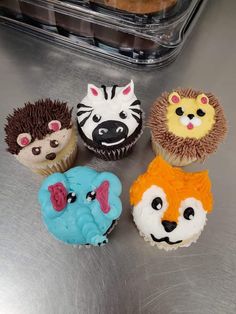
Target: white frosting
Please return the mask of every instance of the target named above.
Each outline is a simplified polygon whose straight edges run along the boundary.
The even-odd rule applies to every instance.
[[[133,215],[134,221],[138,228],[141,233],[148,239],[153,242],[151,235],[152,233],[156,239],[168,237],[171,242],[191,240],[193,241],[195,235],[199,234],[203,229],[206,222],[206,212],[203,207],[202,202],[192,197],[184,200],[179,204],[179,215],[177,223],[177,227],[171,232],[166,232],[162,223],[162,218],[165,212],[168,208],[168,203],[166,199],[166,195],[162,188],[161,188],[153,184],[150,188],[145,191],[140,202],[133,208]],[[153,209],[151,205],[153,200],[157,197],[161,197],[163,203],[162,208],[158,210]],[[189,217],[190,220],[185,219],[183,215],[184,211],[187,207],[192,207],[194,210],[194,216]]]
[[[104,88],[98,88],[94,85],[88,83],[88,93],[82,100],[77,113],[78,122],[84,134],[88,139],[96,141],[93,135],[93,131],[98,128],[98,134],[101,135],[110,132],[109,128],[102,126],[102,123],[108,121],[117,121],[116,133],[123,132],[122,126],[119,126],[119,122],[124,123],[129,130],[124,138],[114,138],[114,140],[108,143],[104,142],[99,143],[105,146],[117,145],[122,142],[134,132],[140,123],[141,117],[139,103],[135,104],[134,103],[137,99],[134,93],[134,85],[132,80],[129,84],[123,87],[106,87],[104,92]],[[119,114],[123,112],[126,118],[122,118]],[[95,115],[99,121],[92,120]],[[85,118],[89,118],[84,122],[83,122]],[[98,127],[101,123],[101,128]]]
[[[200,118],[196,117],[194,117],[191,119],[186,115],[182,115],[184,116],[181,116],[179,120],[181,123],[182,124],[185,126],[186,126],[190,123],[194,124],[192,125],[196,127],[196,126],[200,126],[202,122]]]

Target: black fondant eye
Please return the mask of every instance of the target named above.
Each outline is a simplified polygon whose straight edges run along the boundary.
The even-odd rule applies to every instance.
[[[74,203],[75,202],[77,198],[75,192],[70,192],[67,196],[67,203]]]
[[[183,109],[180,107],[178,107],[175,112],[177,112],[175,113],[179,116],[182,116],[184,113]]]
[[[91,201],[95,199],[96,197],[96,192],[95,191],[91,191],[87,193],[86,198],[88,201]]]
[[[97,123],[98,122],[101,120],[101,116],[96,114],[95,114],[92,119],[93,119],[93,121]]]
[[[194,214],[194,209],[191,207],[189,207],[185,209],[183,215],[185,219],[190,220],[193,218]]]
[[[121,111],[119,114],[120,118],[125,119],[127,118],[127,113],[125,111]]]
[[[160,210],[162,208],[163,204],[162,199],[159,197],[155,197],[157,198],[154,198],[151,205],[153,209],[158,210]]]
[[[53,148],[55,148],[59,146],[59,142],[56,140],[51,140],[50,142],[50,146]]]
[[[202,109],[198,109],[197,111],[197,115],[201,117],[205,115],[206,114]]]
[[[32,154],[35,155],[39,155],[41,152],[41,147],[33,147],[32,150]]]

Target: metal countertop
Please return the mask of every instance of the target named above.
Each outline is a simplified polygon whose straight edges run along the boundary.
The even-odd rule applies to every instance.
[[[58,314],[89,313],[93,314],[160,313],[204,313],[236,313],[236,211],[234,198],[236,175],[236,145],[235,140],[236,122],[236,69],[235,65],[236,47],[235,33],[236,25],[236,1],[210,0],[186,44],[181,54],[173,64],[160,70],[144,71],[136,71],[89,57],[77,55],[67,50],[38,40],[16,31],[0,27],[0,130],[1,134],[0,155],[0,314]],[[88,82],[96,84],[126,84],[131,78],[134,80],[136,93],[147,114],[153,101],[162,91],[181,86],[211,91],[219,97],[224,107],[229,123],[229,133],[227,139],[217,152],[203,164],[195,164],[186,168],[190,170],[209,169],[215,198],[214,211],[208,217],[208,223],[197,243],[187,248],[181,248],[176,251],[168,252],[151,247],[139,235],[132,221],[128,195],[129,187],[138,174],[142,173],[154,156],[150,144],[150,136],[147,129],[132,154],[122,161],[108,162],[97,159],[79,143],[79,152],[76,164],[92,166],[99,170],[114,171],[123,181],[123,214],[117,226],[109,238],[109,244],[101,248],[80,249],[65,245],[56,240],[48,233],[41,220],[37,194],[42,179],[19,164],[5,149],[3,126],[7,115],[17,106],[22,106],[24,102],[44,97],[58,98],[68,101],[70,105],[76,105],[86,92],[86,86]]]

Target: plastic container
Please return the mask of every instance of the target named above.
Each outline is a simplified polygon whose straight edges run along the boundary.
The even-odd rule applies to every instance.
[[[207,0],[194,0],[120,0],[83,0],[69,0],[65,1],[51,0],[20,0],[19,4],[22,16],[21,20],[0,13],[0,22],[32,34],[61,44],[65,46],[96,54],[115,61],[131,65],[156,66],[162,66],[172,61],[178,54],[191,30],[198,18]],[[147,3],[153,3],[152,10],[151,6],[141,5]],[[126,2],[130,4],[124,9],[124,5]],[[134,6],[131,8],[132,2]]]

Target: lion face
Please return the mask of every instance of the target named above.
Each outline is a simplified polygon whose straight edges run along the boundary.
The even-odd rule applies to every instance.
[[[199,139],[207,135],[212,128],[215,122],[215,109],[209,103],[209,99],[205,94],[201,94],[194,98],[181,97],[177,92],[174,92],[169,95],[168,100],[169,104],[167,108],[167,126],[169,131],[175,135],[184,138],[192,138]]]

